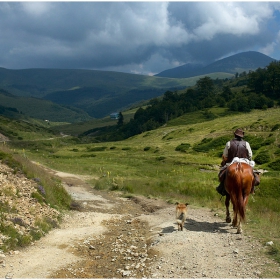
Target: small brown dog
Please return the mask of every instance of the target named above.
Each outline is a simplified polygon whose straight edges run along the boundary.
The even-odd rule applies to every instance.
[[[176,218],[178,226],[178,231],[183,231],[183,227],[186,220],[187,210],[188,203],[184,203],[186,204],[176,202]]]

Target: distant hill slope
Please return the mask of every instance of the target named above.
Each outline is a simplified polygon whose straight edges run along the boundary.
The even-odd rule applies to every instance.
[[[120,95],[130,90],[137,89],[150,88],[165,89],[170,88],[183,87],[188,85],[188,80],[180,80],[132,74],[118,72],[90,70],[74,69],[31,69],[13,70],[2,68],[0,68],[0,88],[8,91],[17,96],[30,96],[42,98],[48,94],[55,92],[85,88],[94,88],[94,92],[98,94],[101,88],[103,92],[107,92],[111,95]]]
[[[113,112],[123,110],[130,107],[134,104],[163,95],[168,90],[179,90],[194,85],[200,77],[196,77],[184,79],[174,79],[114,72],[107,71],[59,69],[34,69],[12,70],[0,68],[0,87],[16,96],[25,97],[34,97],[48,100],[61,105],[74,107],[84,111],[92,117],[99,118],[106,116]],[[39,106],[32,107],[34,117],[34,110],[38,109],[37,115],[45,116],[41,118],[48,118],[48,106],[44,109]],[[216,73],[213,75],[208,75],[214,79],[219,78],[230,78],[232,74]],[[22,106],[11,106],[16,108],[20,111],[23,111]],[[17,99],[17,105],[22,99]],[[78,115],[76,119],[81,119]]]
[[[223,72],[233,74],[240,73],[245,71],[254,70],[258,68],[263,68],[269,65],[274,59],[270,57],[259,52],[253,51],[249,51],[233,55],[223,59],[219,60],[208,65],[196,64],[187,64],[171,69],[165,70],[154,76],[160,77],[179,78],[187,78],[200,75],[206,75],[210,73]]]
[[[7,92],[0,89],[0,115],[8,117],[15,119],[21,119],[25,117],[23,116],[28,116],[32,118],[52,121],[55,122],[69,122],[73,123],[76,122],[80,122],[92,119],[86,112],[80,109],[76,108],[62,106],[58,104],[48,101],[37,98],[29,97],[23,97],[15,96]]]

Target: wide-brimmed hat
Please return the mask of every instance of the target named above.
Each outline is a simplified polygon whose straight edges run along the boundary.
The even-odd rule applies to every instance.
[[[238,136],[242,138],[243,138],[245,133],[244,132],[244,131],[239,128],[235,130],[234,135]]]

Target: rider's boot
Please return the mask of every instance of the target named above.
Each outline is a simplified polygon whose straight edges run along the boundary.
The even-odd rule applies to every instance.
[[[221,182],[220,183],[218,187],[216,187],[216,190],[220,195],[225,196],[226,195],[226,191],[224,186],[224,182],[223,181]]]

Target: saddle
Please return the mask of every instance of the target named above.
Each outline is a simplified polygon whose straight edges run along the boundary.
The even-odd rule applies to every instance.
[[[255,166],[255,162],[253,161],[251,161],[245,158],[242,158],[234,157],[231,163],[225,165],[221,167],[218,175],[219,181],[222,182],[224,181],[227,168],[227,167],[236,162],[242,162],[248,164],[253,168]],[[253,187],[254,186],[258,186],[260,184],[260,180],[259,171],[253,169],[254,181]]]

